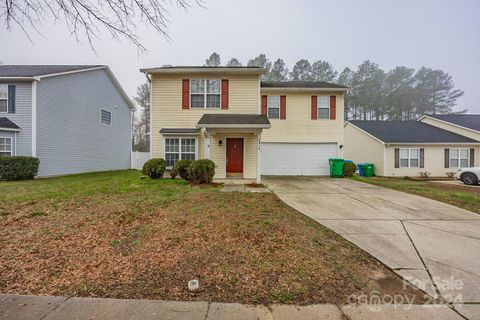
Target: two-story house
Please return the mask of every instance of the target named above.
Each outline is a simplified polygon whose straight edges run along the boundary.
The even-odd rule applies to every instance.
[[[131,146],[131,111],[133,104],[108,67],[99,65],[0,65],[0,156],[32,156],[40,158],[39,176],[50,176],[86,172],[125,169],[130,168]]]
[[[348,88],[343,86],[322,82],[262,82],[261,77],[267,70],[257,67],[160,67],[140,70],[146,74],[151,84],[151,156],[165,158],[169,169],[180,159],[211,159],[217,164],[215,179],[236,178],[253,179],[260,183],[262,175],[329,175],[328,158],[342,156],[343,132],[344,95]]]

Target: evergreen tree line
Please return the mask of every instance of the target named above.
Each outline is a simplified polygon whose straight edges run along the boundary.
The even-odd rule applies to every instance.
[[[388,71],[384,71],[376,63],[366,60],[354,70],[346,66],[340,74],[328,61],[318,60],[312,63],[306,59],[298,60],[290,71],[283,59],[279,58],[273,62],[268,59],[265,54],[261,54],[247,62],[246,66],[257,66],[265,68],[268,72],[263,76],[262,81],[322,81],[340,84],[352,88],[345,96],[345,119],[364,120],[412,120],[423,114],[439,114],[452,113],[458,98],[464,95],[463,91],[455,88],[454,83],[451,76],[442,70],[436,70],[426,67],[422,67],[417,70],[403,66],[398,66]],[[221,58],[215,51],[205,62],[205,66],[221,66]],[[243,65],[238,59],[232,58],[224,65],[234,67]],[[456,113],[463,113],[468,110],[463,110]]]

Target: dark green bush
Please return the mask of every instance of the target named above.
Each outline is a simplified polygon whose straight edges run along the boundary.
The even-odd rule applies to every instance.
[[[33,179],[38,173],[39,166],[40,162],[38,158],[33,157],[21,156],[17,156],[13,157],[0,157],[0,179],[11,180],[18,180]]]
[[[178,161],[177,161],[172,169],[172,171],[171,175],[175,174],[175,178],[178,175],[182,178],[188,181],[189,169],[193,161],[191,160],[180,160]]]
[[[351,162],[344,162],[343,169],[343,173],[345,177],[349,177],[353,176],[353,175],[357,170],[357,166],[355,163]]]
[[[204,183],[211,183],[213,179],[215,172],[215,164],[213,161],[206,159],[198,160],[192,162],[189,168],[188,177],[190,181],[201,184]]]
[[[143,174],[150,177],[150,178],[155,179],[162,178],[164,174],[166,167],[166,162],[164,159],[160,158],[155,158],[148,160],[144,165],[142,171]]]

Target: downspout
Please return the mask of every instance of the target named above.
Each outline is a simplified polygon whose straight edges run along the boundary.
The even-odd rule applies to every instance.
[[[37,155],[37,80],[33,80],[35,81],[32,81],[32,143],[32,157],[36,157]]]
[[[388,144],[383,143],[384,148],[383,163],[383,171],[384,177],[387,177],[387,152]]]

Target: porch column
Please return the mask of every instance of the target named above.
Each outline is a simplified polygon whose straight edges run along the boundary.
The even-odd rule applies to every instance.
[[[205,143],[205,159],[210,159],[211,155],[210,149],[211,141],[211,134],[207,132],[206,134]]]
[[[257,134],[257,174],[256,183],[260,184],[261,182],[261,132],[260,130]]]

